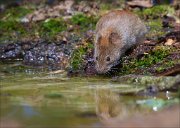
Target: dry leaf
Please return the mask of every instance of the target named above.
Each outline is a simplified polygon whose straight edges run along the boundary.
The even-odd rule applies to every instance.
[[[169,46],[173,44],[174,43],[176,42],[172,39],[168,39],[165,43],[165,45]]]

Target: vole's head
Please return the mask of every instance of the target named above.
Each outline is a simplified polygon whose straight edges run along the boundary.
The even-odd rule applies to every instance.
[[[121,53],[122,44],[121,41],[121,37],[117,32],[111,31],[106,31],[106,32],[102,34],[103,33],[97,33],[95,43],[95,51],[94,55],[95,63],[95,67],[97,71],[99,74],[103,74],[109,71],[111,68],[112,67],[118,64],[118,60],[120,59]]]

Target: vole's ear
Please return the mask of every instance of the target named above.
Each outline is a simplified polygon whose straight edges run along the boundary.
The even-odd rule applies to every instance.
[[[109,43],[116,44],[118,43],[118,40],[120,40],[120,35],[119,37],[118,33],[112,32],[109,36]]]

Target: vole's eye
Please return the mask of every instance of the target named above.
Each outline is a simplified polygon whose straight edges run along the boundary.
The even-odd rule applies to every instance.
[[[110,61],[110,57],[108,56],[106,59],[106,61]]]
[[[94,58],[97,60],[98,60],[98,57]]]

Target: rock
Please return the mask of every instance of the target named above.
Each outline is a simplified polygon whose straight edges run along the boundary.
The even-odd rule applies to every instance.
[[[25,65],[36,66],[50,67],[53,69],[65,69],[69,65],[69,61],[71,54],[72,51],[75,46],[73,40],[69,40],[69,38],[65,41],[61,41],[53,43],[53,42],[42,41],[34,42],[25,42],[9,44],[0,45],[0,60],[18,59],[22,59]]]
[[[54,43],[42,42],[35,45],[37,46],[25,52],[23,60],[24,63],[28,65],[42,66],[45,65],[56,67],[57,65],[57,69],[62,69],[66,68],[68,60],[69,60],[70,55],[70,51],[66,52],[68,51],[65,50],[69,48],[65,48],[70,46],[68,46],[63,44],[58,45]],[[70,48],[68,49],[70,50]]]
[[[13,44],[15,43],[11,44],[10,44],[2,46],[0,52],[0,59],[12,58],[13,59],[20,58],[21,56],[21,48],[19,44]]]

